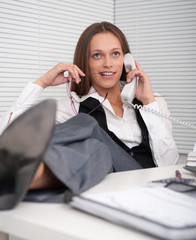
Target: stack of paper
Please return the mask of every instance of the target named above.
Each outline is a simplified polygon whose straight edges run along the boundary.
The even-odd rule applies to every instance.
[[[189,153],[187,157],[187,161],[186,164],[185,169],[195,172],[196,172],[196,143],[195,143],[193,151]]]
[[[84,196],[73,197],[71,204],[72,206],[89,213],[107,220],[129,228],[133,228],[167,240],[191,240],[196,239],[196,199],[187,196],[177,192],[164,188],[134,187],[120,191],[112,192],[108,192],[100,194],[95,194]]]
[[[196,166],[196,151],[192,152],[191,152],[188,154],[187,161],[186,165],[191,166]]]

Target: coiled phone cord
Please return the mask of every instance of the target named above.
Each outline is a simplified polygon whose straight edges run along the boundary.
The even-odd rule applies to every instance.
[[[170,116],[171,115],[169,115],[165,113],[160,112],[149,108],[148,107],[136,104],[132,104],[131,102],[127,102],[135,109],[143,110],[154,114],[169,120],[173,122],[196,130],[196,126],[180,120]]]

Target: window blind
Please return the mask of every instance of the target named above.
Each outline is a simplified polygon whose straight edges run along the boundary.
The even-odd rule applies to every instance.
[[[90,1],[86,0],[34,0],[30,1],[26,0],[1,0],[0,3],[0,117],[13,103],[18,97],[26,83],[35,80],[57,64],[59,62],[72,63],[75,46],[80,35],[85,28],[94,22],[107,21],[114,22],[114,0],[102,0],[98,1],[94,0]],[[65,88],[64,86],[45,88],[41,99],[46,98],[59,98],[64,96]]]
[[[145,72],[150,76],[154,92],[159,93],[165,97],[172,117],[174,117],[186,122],[196,125],[196,37],[196,1],[190,0],[129,0],[115,0],[115,24],[121,28],[127,37],[134,57],[142,66]],[[192,150],[194,142],[196,142],[196,131],[177,124],[173,124],[173,134],[180,153],[186,154]]]

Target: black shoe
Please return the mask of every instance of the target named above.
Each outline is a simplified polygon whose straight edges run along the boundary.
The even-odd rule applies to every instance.
[[[0,210],[12,209],[19,202],[23,199],[27,191],[35,173],[42,159],[42,157],[48,146],[54,129],[56,109],[56,104],[54,100],[45,100],[28,110],[9,125],[0,137]]]

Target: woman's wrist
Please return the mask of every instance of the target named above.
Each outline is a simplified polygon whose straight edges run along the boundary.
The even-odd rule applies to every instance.
[[[38,78],[35,82],[34,80],[34,84],[36,84],[43,88],[46,88],[47,87],[45,83],[39,78],[39,80]]]
[[[142,100],[143,105],[147,105],[157,100],[155,98],[153,95],[151,98],[147,98]]]

